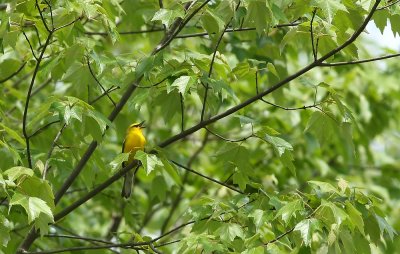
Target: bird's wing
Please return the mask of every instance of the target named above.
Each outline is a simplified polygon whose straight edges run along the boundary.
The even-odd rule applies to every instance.
[[[125,148],[125,144],[126,140],[125,138],[122,145],[122,153],[124,153]],[[122,167],[125,167],[126,166],[124,161],[122,164]]]

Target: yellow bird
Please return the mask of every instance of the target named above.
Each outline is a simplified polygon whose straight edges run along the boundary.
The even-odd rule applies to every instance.
[[[141,130],[146,127],[144,127],[144,121],[140,123],[134,123],[129,126],[127,130],[125,139],[123,143],[122,150],[123,153],[130,153],[128,160],[121,165],[124,167],[134,161],[135,152],[139,150],[143,150],[146,143],[146,140]],[[134,179],[134,171],[132,168],[124,177],[124,183],[123,188],[121,194],[122,197],[127,198],[131,195]]]

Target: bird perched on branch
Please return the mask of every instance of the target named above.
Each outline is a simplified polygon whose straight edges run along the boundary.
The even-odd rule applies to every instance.
[[[122,150],[123,153],[130,153],[128,160],[121,165],[124,167],[135,161],[134,160],[135,155],[138,150],[143,150],[146,143],[146,140],[142,132],[142,129],[145,128],[144,121],[139,123],[134,123],[129,126],[127,130],[125,139],[123,143]],[[127,198],[131,195],[132,190],[134,181],[134,175],[135,173],[133,169],[132,169],[124,175],[124,183],[123,188],[121,194],[122,197]]]

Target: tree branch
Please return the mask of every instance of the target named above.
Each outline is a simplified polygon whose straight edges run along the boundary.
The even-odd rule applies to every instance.
[[[340,46],[334,49],[323,56],[302,69],[280,81],[274,85],[264,91],[229,109],[224,112],[214,116],[197,124],[186,130],[160,143],[159,147],[163,148],[177,141],[182,139],[203,128],[208,125],[228,116],[253,103],[266,95],[271,93],[281,87],[285,85],[289,82],[301,76],[316,67],[321,66],[321,63],[334,55],[352,43],[363,31],[370,20],[381,0],[377,0],[369,13],[360,27],[353,34],[349,39]]]
[[[61,136],[62,132],[63,132],[67,125],[65,122],[63,125],[56,135],[52,143],[51,147],[48,152],[46,160],[42,177],[42,179],[45,179],[47,174],[47,172],[49,168],[49,161],[55,148],[58,141]]]
[[[29,168],[32,168],[30,145],[29,136],[27,132],[27,118],[29,105],[31,97],[32,90],[36,79],[36,76],[38,73],[41,61],[43,58],[43,56],[52,36],[51,32],[48,36],[43,48],[37,60],[36,64],[32,77],[28,90],[27,96],[24,109],[22,126],[23,134],[25,139],[27,150],[27,159]]]
[[[207,32],[201,32],[199,33],[195,33],[178,35],[174,38],[187,38],[198,37],[207,36],[210,34]],[[225,33],[241,32],[246,31],[254,31],[257,29],[254,27],[249,27],[247,28],[229,28],[225,30]],[[292,27],[297,26],[302,23],[298,22],[294,22],[292,23],[284,24],[280,24],[273,26],[273,28],[277,28]]]
[[[316,8],[313,10],[312,17],[310,25],[310,33],[312,46],[312,50],[314,61],[318,60],[317,59],[317,49],[314,44],[314,38],[313,23],[317,10],[317,8]]]
[[[21,66],[13,73],[7,77],[3,79],[0,80],[0,83],[3,83],[17,75],[25,66],[27,62],[23,62]]]
[[[322,63],[318,66],[325,67],[331,67],[347,65],[359,64],[364,63],[376,61],[381,60],[388,59],[400,56],[400,53],[396,53],[398,54],[394,54],[378,57],[372,58],[359,60],[343,62],[329,63]]]
[[[244,192],[226,184],[227,183],[222,182],[207,176],[200,173],[194,170],[179,163],[175,161],[171,160],[170,160],[171,162],[179,167],[180,167],[190,172],[208,180],[218,184],[236,192],[242,194],[244,194]]]
[[[110,96],[107,91],[104,87],[99,81],[95,75],[92,69],[90,64],[89,57],[87,57],[87,64],[92,77],[93,77],[93,78],[103,91],[103,93],[107,96],[114,106],[115,108],[116,104],[112,98]]]
[[[216,54],[219,46],[221,42],[226,30],[230,24],[233,19],[235,14],[234,14],[229,21],[225,26],[220,36],[219,37],[214,49],[212,57],[210,64],[208,75],[209,79],[211,77],[215,60]],[[201,112],[201,116],[200,121],[203,121],[204,117],[204,113],[205,113],[207,97],[209,88],[209,84],[207,82],[205,89],[205,93],[203,99],[203,104]],[[239,1],[236,7],[235,12],[239,7],[241,2]]]
[[[175,211],[178,207],[180,202],[181,202],[182,198],[181,199],[184,190],[184,186],[188,180],[189,175],[189,171],[185,171],[185,174],[183,178],[182,184],[176,197],[172,203],[171,208],[168,214],[168,216],[163,223],[161,227],[161,234],[163,234],[167,228],[168,224],[172,217]],[[207,143],[209,134],[210,133],[206,132],[200,146],[193,154],[188,161],[187,165],[186,165],[189,169],[196,158],[197,158],[200,153],[205,147]]]

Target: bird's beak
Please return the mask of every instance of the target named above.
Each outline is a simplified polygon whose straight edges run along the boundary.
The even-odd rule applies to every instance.
[[[144,125],[145,121],[143,121],[139,123],[139,127],[142,128],[146,128]]]

